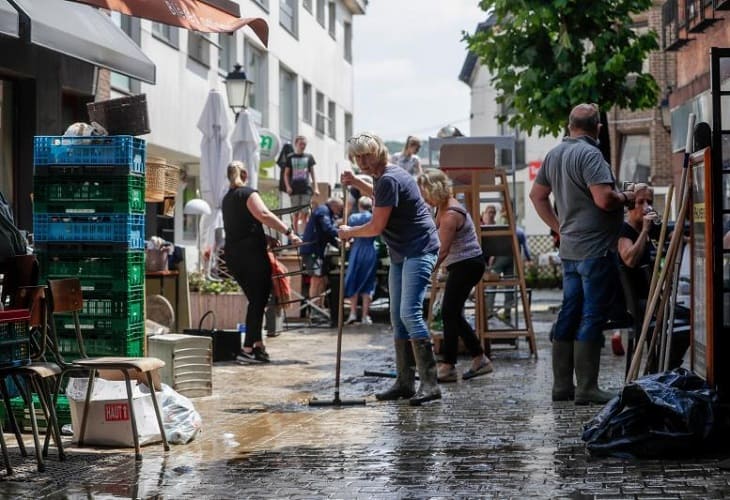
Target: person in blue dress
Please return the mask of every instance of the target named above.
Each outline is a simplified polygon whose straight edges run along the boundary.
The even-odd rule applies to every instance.
[[[354,239],[350,252],[348,265],[345,280],[345,295],[350,301],[350,313],[346,323],[351,325],[357,321],[357,310],[358,298],[362,297],[362,324],[371,325],[372,321],[369,315],[369,306],[375,289],[377,261],[377,253],[375,245],[375,237],[359,237]],[[364,225],[372,220],[372,200],[366,196],[361,196],[358,205],[359,211],[351,215],[348,220],[348,225],[352,227]]]

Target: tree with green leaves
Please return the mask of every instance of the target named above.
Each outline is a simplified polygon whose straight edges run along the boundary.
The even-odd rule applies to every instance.
[[[639,33],[633,29],[633,16],[649,9],[653,0],[480,0],[480,7],[492,16],[494,23],[491,28],[464,35],[468,47],[490,71],[494,88],[498,91],[497,102],[511,111],[497,119],[530,134],[537,127],[540,135],[555,135],[564,130],[570,109],[581,102],[596,102],[604,112],[614,106],[634,110],[654,107],[658,104],[659,88],[652,75],[641,73],[643,63],[650,51],[658,49],[657,36],[653,31]]]

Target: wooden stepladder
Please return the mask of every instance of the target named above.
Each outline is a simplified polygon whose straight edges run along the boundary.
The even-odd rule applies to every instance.
[[[486,256],[512,256],[516,274],[502,275],[486,272],[475,288],[475,331],[482,341],[487,342],[496,339],[517,339],[523,337],[527,340],[531,355],[537,358],[537,349],[530,311],[529,295],[525,282],[524,268],[516,232],[516,221],[505,170],[494,168],[494,146],[487,144],[444,144],[441,148],[440,162],[441,168],[452,180],[454,194],[469,212],[475,225]],[[490,329],[488,318],[493,311],[488,311],[486,296],[494,292],[495,287],[503,288],[507,292],[513,291],[522,305],[523,321],[519,322],[519,315],[515,314],[515,319],[505,324],[506,328]],[[506,220],[502,225],[480,227],[481,205],[484,199],[490,200],[497,199],[504,209]],[[445,282],[434,282],[431,288],[431,305],[433,305],[438,294],[444,288]],[[429,311],[429,325],[431,325],[433,306]]]

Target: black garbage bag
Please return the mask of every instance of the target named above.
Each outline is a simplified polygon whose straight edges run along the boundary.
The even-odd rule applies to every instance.
[[[703,379],[682,367],[667,372],[645,376],[625,386],[620,395],[609,402],[584,428],[582,438],[591,454],[599,456],[634,457],[665,457],[693,456],[713,449],[713,437],[719,430],[719,398]]]

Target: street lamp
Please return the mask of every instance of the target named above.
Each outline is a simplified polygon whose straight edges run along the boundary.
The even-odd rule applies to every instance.
[[[225,83],[229,106],[237,116],[240,111],[249,107],[250,92],[254,82],[248,79],[240,64],[234,64],[234,70],[227,74],[224,83]]]

